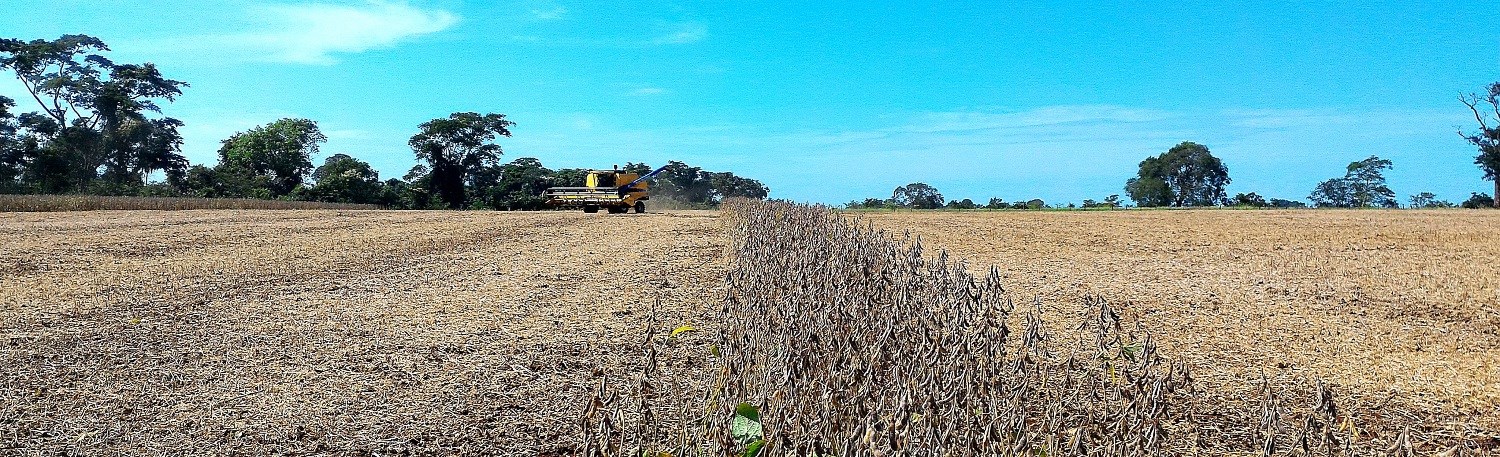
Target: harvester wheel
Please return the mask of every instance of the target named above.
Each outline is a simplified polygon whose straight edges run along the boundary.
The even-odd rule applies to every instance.
[[[597,213],[599,209],[599,207],[597,206],[589,205],[583,207],[583,211],[586,213]]]
[[[641,213],[645,213],[646,211],[645,203],[642,201],[637,201],[634,205],[634,209],[635,213],[639,214]]]
[[[613,214],[618,214],[627,212],[626,208],[614,206],[609,206],[608,209],[608,213]]]

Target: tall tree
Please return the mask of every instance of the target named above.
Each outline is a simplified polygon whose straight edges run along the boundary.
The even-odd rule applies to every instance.
[[[706,204],[714,204],[714,190],[709,173],[698,167],[691,166],[679,161],[669,161],[664,167],[664,171],[655,178],[655,190],[664,197],[687,203]]]
[[[12,192],[20,187],[18,180],[21,175],[25,161],[25,156],[18,122],[9,110],[15,106],[13,100],[0,95],[0,193]]]
[[[587,169],[575,168],[558,169],[551,175],[549,183],[549,187],[583,187],[586,183]]]
[[[1471,94],[1460,97],[1460,101],[1470,109],[1479,126],[1478,131],[1468,132],[1461,131],[1458,133],[1479,150],[1474,162],[1484,171],[1484,178],[1493,182],[1495,189],[1495,195],[1500,196],[1500,82],[1495,82],[1488,86],[1485,95]],[[1493,206],[1500,209],[1500,198],[1496,198]]]
[[[1222,204],[1226,201],[1225,187],[1231,180],[1221,160],[1213,156],[1207,147],[1193,142],[1182,142],[1159,156],[1147,158],[1140,163],[1137,177],[1128,180],[1124,190],[1140,206],[1210,206]]]
[[[434,201],[431,169],[424,164],[416,164],[401,179],[404,192],[401,196],[401,207],[409,209],[438,209],[438,202]]]
[[[538,210],[545,206],[541,194],[552,185],[554,175],[552,171],[544,167],[537,158],[524,157],[498,167],[499,176],[494,185],[488,189],[486,197],[491,208],[506,210]]]
[[[1393,208],[1399,206],[1394,193],[1386,184],[1382,170],[1392,169],[1392,161],[1371,156],[1363,160],[1350,163],[1346,168],[1345,176],[1324,181],[1317,186],[1309,197],[1318,207],[1384,207]]]
[[[287,195],[302,185],[309,173],[313,171],[312,156],[318,153],[320,143],[324,143],[327,139],[315,122],[307,119],[284,118],[271,123],[238,133],[223,141],[219,153],[219,171],[239,177],[251,189],[246,189],[247,197],[256,188],[264,188],[271,198]]]
[[[897,187],[893,192],[891,200],[896,206],[919,209],[933,209],[942,207],[945,201],[943,196],[934,187],[924,183],[917,182]]]
[[[737,176],[730,172],[709,173],[709,180],[716,198],[730,198],[735,197],[755,199],[764,199],[769,195],[769,190],[764,184],[757,180]]]
[[[12,70],[42,111],[22,122],[42,139],[28,159],[28,173],[43,191],[86,190],[91,182],[102,177],[116,191],[141,185],[153,171],[166,171],[170,178],[180,178],[187,168],[187,160],[180,155],[181,138],[177,131],[183,123],[171,118],[150,119],[146,113],[161,113],[155,99],[175,100],[187,83],[164,78],[153,64],[117,64],[97,53],[110,50],[101,40],[85,35],[65,35],[56,40],[34,40],[0,39],[0,69]]]
[[[1494,207],[1498,199],[1492,197],[1483,193],[1471,193],[1471,197],[1459,205],[1461,208],[1474,209]]]
[[[308,192],[309,197],[318,201],[368,204],[381,202],[384,184],[380,181],[378,172],[368,163],[344,154],[335,154],[325,159],[323,164],[315,169],[311,174],[315,184]]]
[[[409,143],[418,158],[430,165],[430,180],[438,196],[450,209],[463,208],[467,202],[465,186],[470,175],[483,168],[495,166],[502,153],[501,147],[491,142],[498,136],[511,137],[509,129],[514,123],[506,119],[504,114],[480,114],[472,112],[454,113],[447,118],[435,119],[419,125],[420,131],[410,139]]]

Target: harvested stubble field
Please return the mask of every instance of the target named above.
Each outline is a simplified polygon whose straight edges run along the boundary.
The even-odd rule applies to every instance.
[[[942,248],[968,263],[987,298],[969,304],[965,277],[944,266],[908,262],[902,247],[842,229],[804,208],[746,205],[733,224],[716,211],[616,216],[561,213],[321,211],[229,211],[0,214],[0,444],[0,454],[400,454],[569,455],[618,443],[673,443],[728,439],[726,408],[736,401],[762,402],[773,456],[800,443],[775,437],[853,429],[844,446],[904,446],[989,436],[1021,447],[953,455],[1030,455],[1039,445],[1055,454],[1190,455],[1263,452],[1257,440],[1276,435],[1277,454],[1298,455],[1298,439],[1314,439],[1313,449],[1396,450],[1496,449],[1500,406],[1500,213],[1460,211],[1201,211],[853,213],[878,227],[920,235],[930,257]],[[983,348],[1017,358],[984,369],[1011,377],[955,404],[936,393],[857,376],[861,370],[799,359],[795,350],[832,351],[823,363],[872,351],[841,352],[854,337],[882,339],[881,354],[904,356],[894,369],[921,369],[932,362],[904,354],[940,354],[945,362],[987,364],[963,348]],[[954,336],[931,319],[954,317],[980,329],[1009,321],[1011,343],[947,342]],[[872,308],[886,323],[817,305],[833,299],[852,307],[875,295],[898,299],[903,307]],[[995,283],[1016,307],[999,318],[971,318],[966,308],[995,309]],[[842,411],[887,402],[923,414],[899,415]],[[963,387],[945,371],[920,371],[921,385]],[[864,241],[868,257],[846,257],[835,239]],[[1109,330],[1102,302],[1120,313],[1128,335]],[[1313,402],[1318,379],[1330,383],[1333,403]],[[921,304],[952,299],[966,304],[932,313]],[[1191,386],[1191,390],[1133,396],[1152,386]],[[1015,414],[965,409],[970,403],[1018,409]],[[665,334],[683,323],[703,329],[675,339]],[[1089,449],[1062,447],[1088,429]],[[1136,324],[1158,345],[1133,343]],[[908,341],[887,340],[893,330],[924,337]],[[864,271],[829,269],[861,258]],[[643,411],[655,411],[652,426],[634,425]],[[1114,359],[1089,358],[1094,341]],[[1038,326],[1046,326],[1053,344],[1037,343]],[[1146,354],[1124,367],[1126,349]],[[1150,426],[1166,423],[1165,445]],[[822,407],[830,394],[852,401]],[[875,288],[827,292],[826,285]],[[799,213],[799,226],[780,217]]]
[[[522,455],[568,454],[575,439],[577,411],[600,379],[640,353],[634,350],[651,304],[660,297],[662,325],[686,323],[711,329],[706,313],[723,293],[725,240],[715,212],[604,216],[564,213],[307,211],[0,213],[0,403],[0,455],[203,454],[398,454],[403,452]],[[707,351],[689,343],[682,350],[701,355]]]
[[[380,205],[240,198],[143,197],[123,196],[69,195],[14,195],[0,194],[0,212],[51,212],[117,210],[180,210],[203,209],[232,210],[261,210],[265,209],[296,210],[328,209],[333,210],[367,210],[380,209]]]
[[[1189,210],[1179,211],[1045,212],[862,212],[849,214],[881,228],[918,235],[925,246],[944,248],[982,274],[992,265],[999,269],[1008,294],[1018,303],[1038,301],[1048,315],[1070,317],[1079,314],[1085,296],[1103,297],[1127,319],[1149,329],[1165,357],[1191,366],[1197,384],[1222,411],[1257,411],[1263,382],[1301,403],[1309,379],[1329,381],[1344,416],[1387,439],[1410,425],[1413,435],[1441,442],[1462,436],[1491,449],[1500,447],[1500,241],[1500,212],[1477,210],[1409,211],[1251,211]]]

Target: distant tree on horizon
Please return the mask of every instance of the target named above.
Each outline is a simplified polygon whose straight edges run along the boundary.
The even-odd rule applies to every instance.
[[[1234,206],[1257,207],[1266,207],[1270,205],[1265,198],[1254,192],[1248,193],[1239,193],[1232,199],[1232,203]]]
[[[469,177],[487,167],[495,166],[503,152],[500,145],[492,143],[499,136],[511,137],[509,129],[515,123],[506,119],[504,114],[481,114],[473,112],[458,112],[444,118],[433,119],[420,125],[419,132],[410,139],[409,143],[418,159],[430,167],[429,175],[433,193],[450,209],[464,208],[468,202],[467,186]]]
[[[1470,109],[1478,124],[1478,130],[1471,132],[1460,130],[1459,134],[1479,150],[1474,161],[1484,173],[1484,179],[1493,181],[1496,196],[1500,196],[1500,81],[1489,85],[1484,95],[1475,94],[1461,95],[1458,99]],[[1495,199],[1492,206],[1500,209],[1500,199]]]
[[[1420,192],[1420,193],[1410,196],[1411,208],[1451,208],[1457,205],[1447,201],[1437,199],[1435,194],[1431,192]]]
[[[1224,186],[1231,182],[1227,169],[1220,160],[1212,155],[1207,147],[1193,142],[1182,142],[1159,156],[1147,158],[1140,163],[1137,176],[1129,179],[1125,187],[1126,194],[1139,206],[1147,207],[1162,206],[1214,206],[1225,202]]]
[[[945,206],[950,209],[976,209],[980,207],[970,199],[966,198],[966,199],[950,201]]]
[[[895,205],[901,207],[917,209],[936,209],[944,206],[945,200],[936,188],[924,183],[917,182],[895,188],[890,201]]]
[[[1497,200],[1489,195],[1484,193],[1471,193],[1471,197],[1459,205],[1463,208],[1471,209],[1488,208],[1494,207]]]
[[[709,180],[717,199],[732,198],[764,199],[768,197],[769,188],[757,180],[737,176],[731,172],[709,172]]]
[[[298,118],[283,118],[268,124],[237,133],[224,140],[218,152],[219,164],[214,170],[224,182],[231,182],[230,191],[235,197],[277,198],[291,194],[301,186],[313,169],[312,157],[319,152],[319,145],[328,140],[313,120]]]
[[[768,198],[770,189],[760,181],[735,175],[731,172],[714,172],[679,161],[669,161],[663,167],[663,172],[655,177],[650,186],[653,198],[661,198],[675,201],[693,206],[711,207],[717,205],[725,198],[740,198],[763,199]],[[620,170],[644,175],[654,170],[649,164],[629,162]]]
[[[312,178],[315,184],[305,191],[309,199],[319,201],[364,204],[383,204],[384,184],[380,181],[378,172],[370,164],[348,155],[340,153],[326,158],[323,163],[312,172]]]
[[[1298,201],[1281,199],[1277,198],[1271,198],[1268,202],[1268,206],[1276,208],[1306,208],[1308,204]]]
[[[1329,179],[1317,185],[1309,198],[1318,207],[1380,207],[1393,208],[1399,206],[1394,193],[1386,184],[1382,170],[1392,169],[1392,161],[1373,156],[1351,163],[1346,168],[1345,177]]]

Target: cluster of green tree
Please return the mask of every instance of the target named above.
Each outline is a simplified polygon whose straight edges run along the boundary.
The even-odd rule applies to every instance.
[[[1486,193],[1472,193],[1468,199],[1460,203],[1456,204],[1449,201],[1437,199],[1435,194],[1428,192],[1423,192],[1409,196],[1410,208],[1453,208],[1458,207],[1471,209],[1486,208],[1494,207],[1494,199]]]
[[[1478,125],[1478,130],[1470,132],[1459,131],[1459,135],[1477,148],[1479,152],[1476,156],[1475,163],[1484,172],[1484,179],[1492,181],[1494,185],[1494,199],[1484,194],[1473,194],[1464,207],[1470,207],[1469,203],[1477,204],[1487,198],[1490,203],[1489,207],[1500,208],[1500,82],[1495,82],[1486,87],[1486,91],[1483,95],[1475,94],[1460,97],[1460,101],[1470,109]]]
[[[182,122],[169,117],[159,117],[158,100],[173,101],[188,84],[163,77],[154,65],[117,64],[101,56],[87,53],[109,50],[101,40],[83,35],[66,35],[55,41],[0,39],[0,69],[12,70],[42,110],[16,115],[10,111],[16,106],[13,99],[0,96],[0,193],[64,193],[131,194],[146,186],[147,177],[156,172],[164,172],[169,179],[182,179],[188,162],[180,153]]]
[[[1231,182],[1227,167],[1203,145],[1184,141],[1161,155],[1147,158],[1139,164],[1138,175],[1128,180],[1124,189],[1132,200],[1140,207],[1181,207],[1224,206],[1274,208],[1300,208],[1309,206],[1303,202],[1276,198],[1268,199],[1254,192],[1237,194],[1232,198],[1226,196],[1225,186]],[[1392,168],[1391,161],[1373,156],[1347,165],[1345,176],[1327,180],[1317,185],[1309,198],[1317,207],[1378,207],[1395,208],[1400,206],[1393,191],[1387,186],[1383,171]],[[895,189],[890,199],[870,198],[848,202],[845,206],[852,209],[870,208],[951,209],[1039,209],[1049,207],[1040,199],[1010,203],[994,197],[985,206],[966,199],[945,202],[943,196],[936,188],[924,183],[913,183]],[[1488,195],[1476,193],[1467,201],[1459,205],[1439,200],[1430,191],[1411,196],[1411,206],[1415,208],[1463,207],[1476,208],[1492,205],[1493,201]],[[1082,208],[1113,208],[1122,206],[1119,195],[1112,195],[1101,201],[1085,199]],[[1065,208],[1079,207],[1069,202]]]
[[[1309,206],[1303,202],[1273,198],[1268,199],[1253,192],[1236,194],[1233,198],[1226,197],[1224,186],[1231,182],[1227,168],[1202,145],[1186,141],[1155,157],[1150,157],[1140,163],[1137,176],[1128,180],[1124,190],[1141,207],[1164,206],[1180,207],[1203,206],[1220,206],[1298,208]],[[1373,156],[1351,163],[1345,168],[1345,175],[1320,182],[1308,197],[1314,206],[1332,208],[1401,207],[1395,193],[1386,183],[1383,171],[1393,168],[1392,161]],[[1481,119],[1482,132],[1464,136],[1482,150],[1476,161],[1486,171],[1487,179],[1495,179],[1491,167],[1500,161],[1493,157],[1500,141],[1500,133],[1489,127],[1476,108],[1476,117]],[[1463,207],[1476,208],[1493,206],[1493,200],[1486,194],[1476,193],[1459,206],[1438,199],[1430,191],[1411,196],[1411,208]],[[1489,103],[1500,116],[1500,85],[1492,86],[1490,96],[1474,98],[1469,102],[1471,107],[1480,102]]]
[[[714,207],[724,198],[739,197],[758,199],[765,199],[769,194],[769,188],[757,180],[737,176],[730,172],[712,172],[677,161],[669,161],[653,182],[651,191],[653,200],[663,199],[694,207]],[[642,175],[654,170],[644,163],[627,163],[622,170]]]
[[[584,186],[587,169],[548,169],[537,159],[528,157],[501,164],[502,149],[492,141],[500,136],[509,136],[512,124],[504,115],[465,112],[423,123],[409,143],[420,162],[402,178],[382,181],[372,165],[345,154],[335,154],[325,159],[322,165],[313,169],[311,160],[326,139],[312,120],[284,119],[236,134],[223,142],[216,167],[194,166],[172,188],[181,194],[202,197],[224,197],[286,199],[346,203],[372,203],[400,209],[465,209],[536,210],[546,208],[541,195],[546,188],[561,186]],[[762,183],[726,172],[710,172],[675,161],[665,166],[654,190],[656,195],[690,204],[714,206],[724,197],[766,198],[768,190]],[[643,174],[653,170],[646,163],[628,163],[623,169]]]
[[[849,209],[970,209],[1038,209],[1049,208],[1042,199],[1006,203],[1002,198],[991,198],[987,204],[981,205],[969,199],[946,201],[943,195],[933,186],[918,182],[895,188],[889,199],[868,198],[863,200],[854,200],[844,206]],[[1117,200],[1119,196],[1112,196]]]
[[[181,153],[180,121],[160,115],[159,100],[173,101],[189,84],[163,77],[154,65],[117,64],[97,53],[110,50],[99,38],[70,34],[53,41],[0,39],[0,69],[14,71],[42,111],[14,115],[15,100],[0,96],[0,193],[124,195],[278,199],[383,205],[390,208],[424,208],[529,210],[543,208],[542,191],[551,186],[583,186],[586,169],[549,170],[533,157],[500,164],[501,148],[494,140],[510,136],[512,123],[502,114],[457,113],[421,124],[409,143],[419,163],[402,178],[382,181],[372,165],[346,154],[334,154],[315,167],[313,160],[327,139],[313,120],[288,118],[240,132],[222,142],[215,166],[191,165]],[[654,194],[689,205],[712,206],[727,197],[767,198],[768,188],[760,182],[725,172],[713,172],[673,161],[659,177]],[[648,165],[631,163],[625,168],[643,174],[652,170]],[[156,172],[165,178],[157,183],[149,180]]]
[[[1224,186],[1231,182],[1227,167],[1204,146],[1193,142],[1183,142],[1158,156],[1147,158],[1139,164],[1138,176],[1127,180],[1125,191],[1138,206],[1147,207],[1168,206],[1181,207],[1221,205],[1226,202]]]
[[[1248,193],[1238,193],[1229,201],[1228,205],[1238,207],[1271,208],[1304,208],[1308,206],[1304,203],[1299,201],[1287,200],[1276,198],[1267,199],[1254,192]]]
[[[1324,181],[1317,185],[1309,198],[1318,207],[1343,207],[1347,208],[1376,207],[1395,208],[1400,206],[1395,194],[1386,184],[1382,171],[1392,168],[1392,161],[1373,156],[1363,160],[1350,163],[1346,168],[1345,176]]]

